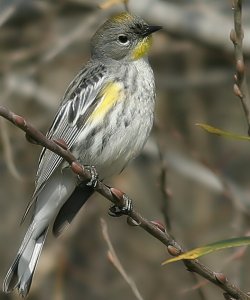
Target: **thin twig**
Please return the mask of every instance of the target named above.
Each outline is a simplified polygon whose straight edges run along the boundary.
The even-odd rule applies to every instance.
[[[72,30],[67,34],[66,34],[57,41],[57,46],[53,47],[46,52],[41,59],[41,62],[47,62],[47,63],[53,59],[66,49],[73,43],[80,39],[82,40],[83,35],[86,38],[90,34],[91,30],[90,30],[92,25],[98,20],[104,16],[99,12],[95,12],[86,17],[85,17],[81,23],[80,23]]]
[[[236,73],[234,77],[235,81],[234,87],[234,91],[235,95],[239,97],[244,111],[248,126],[248,135],[250,135],[250,99],[247,84],[245,72],[245,66],[243,54],[243,41],[244,35],[242,27],[242,0],[233,0],[233,7],[232,7],[234,14],[234,29],[231,30],[230,37],[234,45],[234,49],[236,69]]]
[[[11,16],[15,13],[17,7],[17,3],[9,5],[6,9],[5,9],[1,12],[0,17],[0,27],[6,23]]]
[[[72,169],[72,171],[79,175],[84,180],[91,180],[91,172],[83,167],[69,150],[62,147],[56,141],[50,140],[44,135],[36,129],[22,117],[17,115],[6,108],[0,105],[0,115],[24,131],[29,138],[28,141],[32,142],[32,141],[52,151],[62,157],[66,161],[68,162]],[[228,294],[234,298],[244,300],[250,300],[250,296],[231,283],[222,273],[217,273],[211,270],[197,260],[183,260],[184,264],[189,271],[194,272],[218,286]],[[132,220],[130,224],[136,225],[142,228],[147,232],[166,245],[168,250],[171,255],[178,255],[184,251],[181,247],[170,235],[167,230],[163,230],[161,226],[157,226],[157,222],[150,222],[133,209],[127,214]],[[98,180],[96,186],[94,189],[117,206],[121,208],[124,207],[125,202],[124,198],[127,197],[124,193],[117,189],[108,187],[103,183]]]
[[[65,262],[65,258],[63,253],[60,253],[59,260],[57,265],[56,274],[55,287],[54,296],[54,300],[63,300],[65,299],[64,286],[64,279],[66,263]]]
[[[3,148],[3,153],[5,158],[6,164],[10,173],[11,173],[14,178],[20,181],[24,180],[23,179],[16,166],[14,160],[13,156],[12,149],[9,136],[7,127],[5,122],[2,118],[0,121],[0,125]]]
[[[143,298],[140,293],[135,283],[132,279],[126,272],[123,267],[115,251],[110,239],[109,235],[106,221],[103,219],[101,219],[101,225],[103,237],[107,244],[108,248],[108,257],[110,261],[122,276],[127,283],[130,287],[135,296],[138,300],[143,300]]]
[[[161,211],[163,215],[165,222],[169,232],[171,232],[170,208],[170,205],[171,193],[168,188],[166,183],[167,177],[167,164],[163,154],[164,153],[163,148],[161,144],[161,140],[159,136],[160,132],[160,128],[158,124],[155,122],[154,127],[156,142],[158,153],[160,165],[159,180],[160,190],[162,195],[161,200]]]
[[[156,139],[156,145],[158,150],[158,154],[160,163],[160,171],[159,176],[160,190],[162,195],[161,200],[161,211],[163,215],[167,229],[169,233],[174,238],[172,234],[171,228],[170,209],[171,192],[167,186],[167,174],[168,170],[166,161],[164,157],[164,149],[159,135],[161,131],[160,126],[155,121],[154,128]],[[197,292],[201,300],[205,300],[207,298],[206,297],[203,291],[196,275],[196,274],[192,273],[192,279],[194,280]]]

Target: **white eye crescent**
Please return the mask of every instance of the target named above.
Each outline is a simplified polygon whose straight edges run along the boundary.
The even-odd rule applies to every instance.
[[[127,35],[122,34],[118,36],[118,40],[120,44],[127,45],[129,44],[129,40],[127,36]]]

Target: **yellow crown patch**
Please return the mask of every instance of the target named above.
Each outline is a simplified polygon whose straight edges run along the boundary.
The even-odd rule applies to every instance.
[[[127,21],[131,21],[133,19],[132,15],[128,14],[130,13],[122,12],[124,13],[121,13],[112,17],[111,20],[112,21],[118,23],[123,23]]]

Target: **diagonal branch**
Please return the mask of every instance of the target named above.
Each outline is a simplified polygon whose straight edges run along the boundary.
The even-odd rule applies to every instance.
[[[73,171],[85,180],[91,180],[92,176],[90,171],[82,166],[68,149],[62,144],[49,139],[29,123],[22,117],[17,115],[6,108],[0,105],[0,115],[21,129],[25,132],[29,142],[35,143],[47,148],[60,156],[69,163]],[[197,260],[183,260],[184,264],[189,271],[194,272],[205,278],[222,289],[224,291],[233,298],[244,300],[250,300],[250,296],[231,283],[224,274],[214,272]],[[135,225],[140,227],[153,236],[165,245],[166,245],[170,254],[175,256],[184,252],[180,245],[173,239],[166,229],[154,222],[149,221],[133,209],[128,213],[130,224]],[[124,202],[125,194],[119,190],[107,186],[98,180],[95,189],[95,190],[117,206],[121,208],[124,206]]]

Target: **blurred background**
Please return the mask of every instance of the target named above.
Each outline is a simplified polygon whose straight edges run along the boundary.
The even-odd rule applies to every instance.
[[[157,89],[157,102],[154,130],[141,156],[132,163],[120,176],[110,179],[107,183],[124,191],[134,199],[135,208],[148,219],[166,222],[176,240],[187,250],[195,247],[223,239],[249,234],[250,191],[249,170],[250,163],[249,144],[210,135],[195,125],[200,122],[243,135],[247,135],[246,121],[240,102],[233,93],[234,57],[233,46],[229,39],[229,33],[233,25],[231,1],[185,0],[172,1],[148,0],[130,0],[128,5],[131,12],[140,15],[150,23],[164,26],[163,30],[155,35],[150,61],[155,73]],[[169,256],[164,246],[140,228],[128,226],[125,217],[111,218],[107,214],[110,203],[100,196],[95,194],[88,202],[78,215],[69,230],[56,241],[51,234],[48,238],[34,277],[29,299],[40,300],[56,300],[81,299],[96,300],[117,299],[121,300],[136,299],[128,285],[107,257],[108,246],[102,234],[101,217],[107,223],[110,240],[125,270],[134,281],[144,300],[180,299],[223,299],[222,291],[210,283],[187,272],[181,262],[162,267],[161,263]],[[23,116],[39,129],[45,133],[49,127],[66,87],[89,58],[89,40],[98,27],[112,14],[124,10],[124,4],[110,6],[100,0],[1,0],[0,5],[0,104]],[[22,132],[0,118],[0,279],[1,283],[23,237],[27,224],[19,225],[24,210],[33,193],[35,176],[40,147],[27,143]],[[215,271],[223,271],[229,279],[245,291],[249,291],[250,279],[250,253],[248,248],[234,248],[203,257],[201,261]],[[249,66],[250,48],[250,3],[245,1],[243,6],[244,46],[247,70]],[[5,295],[0,292],[0,300],[19,299],[16,294]]]

